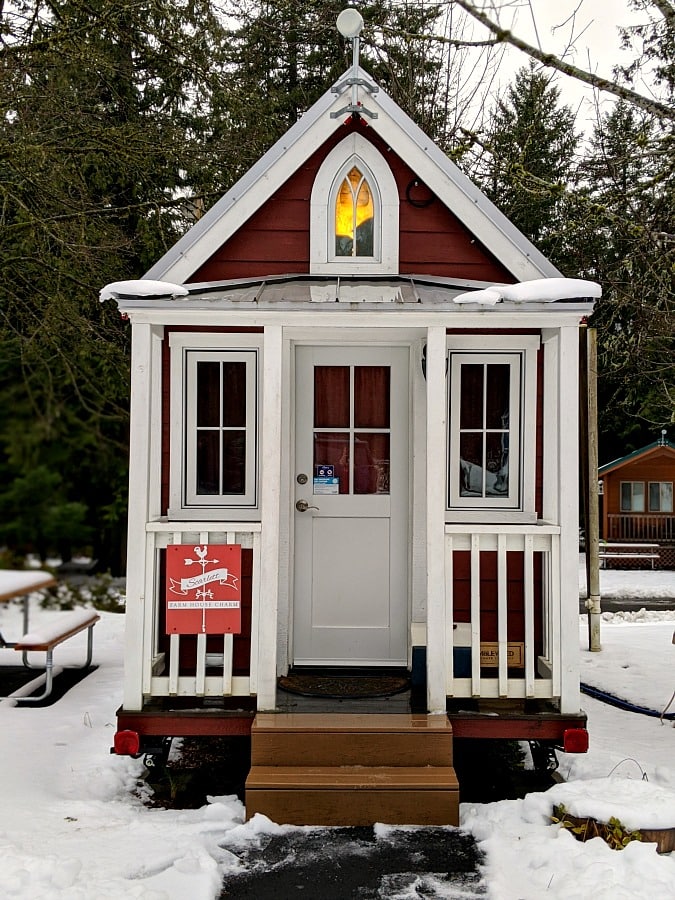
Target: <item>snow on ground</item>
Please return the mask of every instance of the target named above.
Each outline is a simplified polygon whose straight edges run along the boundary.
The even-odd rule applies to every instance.
[[[214,797],[202,809],[177,811],[149,808],[142,803],[142,762],[109,756],[122,682],[123,615],[104,613],[95,630],[94,661],[99,668],[51,707],[27,709],[0,702],[0,729],[3,736],[0,775],[0,897],[16,900],[117,900],[212,900],[219,895],[223,874],[238,868],[237,847],[276,827],[261,816],[244,825],[244,809],[235,797]],[[601,816],[612,810],[632,825],[675,824],[675,730],[669,722],[612,708],[586,696],[581,702],[588,713],[592,747],[587,755],[560,755],[560,772],[570,782],[520,800],[461,805],[462,827],[472,831],[486,855],[485,876],[493,900],[538,900],[542,897],[588,900],[643,898],[670,900],[675,896],[675,854],[657,855],[653,845],[633,843],[619,853],[598,838],[581,845],[568,831],[548,823],[554,801],[572,809],[582,801],[585,814]],[[634,623],[624,614],[607,614],[602,626],[603,652],[591,654],[587,649],[585,617],[580,617],[581,679],[632,702],[663,709],[675,687],[675,611],[653,613]],[[646,581],[674,594],[675,572],[621,572],[616,588],[635,598],[644,595]],[[0,630],[8,637],[21,629],[21,605],[14,603],[0,607]],[[85,651],[84,633],[60,648],[60,661],[77,664]],[[33,600],[31,628],[46,626],[57,613],[37,608]],[[16,664],[18,653],[0,649],[0,664]],[[600,576],[606,581],[619,573],[607,571]]]

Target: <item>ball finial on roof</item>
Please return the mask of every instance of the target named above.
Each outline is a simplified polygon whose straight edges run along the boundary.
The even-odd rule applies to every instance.
[[[337,21],[337,27],[339,32],[346,38],[353,39],[359,36],[362,30],[364,23],[362,16],[355,8],[347,8],[339,14]]]

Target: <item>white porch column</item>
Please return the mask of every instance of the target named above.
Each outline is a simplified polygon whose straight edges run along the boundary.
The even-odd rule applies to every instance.
[[[276,704],[277,646],[279,580],[280,498],[281,461],[282,367],[282,344],[283,332],[281,326],[267,326],[264,334],[261,444],[261,468],[260,472],[262,523],[260,577],[260,597],[257,684],[257,709],[262,710],[273,710]]]
[[[579,520],[578,497],[579,468],[578,433],[578,402],[579,342],[578,327],[561,327],[559,350],[559,405],[558,409],[559,477],[560,571],[561,595],[560,599],[561,683],[561,713],[578,713],[580,706],[579,673],[579,602],[578,579],[578,534]]]
[[[445,522],[447,457],[446,452],[446,427],[447,409],[446,386],[446,327],[432,326],[427,329],[426,374],[427,418],[426,423],[426,506],[427,588],[427,705],[429,712],[446,712],[446,624],[445,587]]]
[[[123,706],[125,710],[141,710],[143,699],[143,671],[152,661],[144,658],[144,632],[150,621],[146,615],[146,604],[154,604],[154,597],[145,597],[146,524],[153,513],[158,515],[158,510],[151,510],[151,498],[159,498],[160,467],[156,458],[159,450],[158,436],[161,430],[157,420],[161,413],[160,406],[153,410],[153,397],[159,396],[161,386],[159,380],[161,369],[161,329],[147,324],[132,324],[131,356],[130,460],[129,471],[128,532],[125,627],[125,656]]]

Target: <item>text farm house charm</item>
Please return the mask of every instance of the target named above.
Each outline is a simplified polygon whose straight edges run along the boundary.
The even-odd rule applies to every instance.
[[[241,632],[241,545],[213,544],[209,545],[168,545],[167,551],[166,594],[166,634],[237,634]]]

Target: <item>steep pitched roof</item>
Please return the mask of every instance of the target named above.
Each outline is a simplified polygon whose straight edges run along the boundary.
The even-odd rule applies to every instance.
[[[494,205],[372,79],[359,67],[358,76],[371,87],[362,93],[363,104],[377,116],[368,123],[399,155],[428,187],[493,254],[518,281],[560,276],[560,272],[542,254]],[[254,213],[343,122],[344,116],[330,117],[344,108],[344,98],[331,87],[179,241],[146,273],[146,278],[183,283]],[[341,77],[334,87],[343,82]]]
[[[653,442],[622,457],[598,467],[598,474],[601,477],[621,467],[642,457],[650,455],[659,450],[664,450],[668,453],[672,453],[674,464],[675,462],[675,445],[667,440]]]

